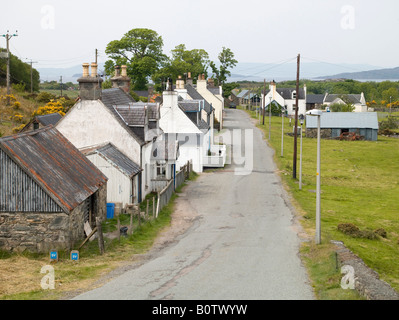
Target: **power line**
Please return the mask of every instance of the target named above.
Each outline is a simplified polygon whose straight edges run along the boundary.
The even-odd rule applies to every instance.
[[[7,106],[11,105],[10,104],[10,97],[9,99],[10,91],[10,53],[9,42],[12,37],[18,36],[17,34],[17,30],[15,34],[9,34],[9,32],[7,29],[7,34],[3,34],[2,36],[6,38],[7,54],[7,95]]]

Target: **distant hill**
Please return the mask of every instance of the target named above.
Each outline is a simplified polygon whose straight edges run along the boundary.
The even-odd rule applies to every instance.
[[[395,68],[381,69],[366,71],[350,73],[342,73],[334,75],[318,77],[317,79],[342,79],[365,80],[379,80],[383,79],[390,80],[399,80],[399,67]]]

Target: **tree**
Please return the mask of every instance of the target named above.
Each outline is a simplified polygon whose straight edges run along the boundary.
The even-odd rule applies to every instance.
[[[202,49],[197,49],[187,50],[185,44],[180,44],[171,51],[172,55],[164,64],[163,68],[160,69],[153,77],[153,81],[157,84],[161,83],[164,79],[171,78],[174,82],[179,76],[183,76],[190,72],[193,79],[197,78],[199,74],[207,74],[207,70],[210,62],[208,53]]]
[[[223,47],[222,51],[219,55],[218,57],[220,64],[218,69],[216,65],[214,62],[210,62],[210,66],[214,74],[218,84],[222,86],[223,86],[227,79],[227,76],[231,76],[231,72],[229,69],[234,67],[238,62],[234,57],[234,53],[228,48]]]
[[[141,28],[129,30],[120,40],[115,40],[108,43],[105,52],[111,58],[105,64],[106,73],[109,75],[113,74],[115,65],[127,65],[127,72],[132,81],[132,84],[135,90],[145,90],[148,82],[148,77],[151,77],[160,67],[167,57],[162,53],[163,39],[153,30]]]
[[[383,91],[382,94],[382,99],[386,101],[387,101],[387,103],[393,102],[397,100],[399,96],[399,94],[398,89],[392,87],[388,89]]]
[[[22,61],[17,57],[10,53],[10,76],[11,84],[21,85],[21,89],[25,84],[25,90],[30,90],[31,86],[31,65]],[[7,63],[7,59],[0,59],[0,85],[6,85],[6,77]],[[32,71],[33,91],[39,91],[40,77],[39,72],[33,68]],[[5,50],[0,48],[0,52]]]

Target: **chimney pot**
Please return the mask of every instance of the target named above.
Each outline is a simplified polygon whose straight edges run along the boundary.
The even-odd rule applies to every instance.
[[[115,66],[115,75],[113,76],[118,77],[120,76],[120,67],[119,66]]]
[[[123,65],[121,66],[122,72],[121,76],[123,77],[127,77],[127,66],[125,65]]]
[[[89,63],[83,63],[83,75],[81,76],[85,77],[88,77],[89,75]]]
[[[94,79],[95,78],[97,77],[97,73],[98,65],[96,63],[92,63],[91,66],[91,75]]]

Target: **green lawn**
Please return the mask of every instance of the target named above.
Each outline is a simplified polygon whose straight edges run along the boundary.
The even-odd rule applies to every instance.
[[[382,279],[391,284],[397,291],[399,288],[399,139],[378,136],[378,142],[360,141],[355,142],[332,140],[321,140],[321,224],[322,240],[325,245],[331,240],[343,241],[345,245],[361,258],[370,267],[377,271]],[[275,161],[282,172],[282,177],[294,198],[304,212],[303,224],[306,229],[314,233],[315,224],[316,188],[316,157],[317,139],[303,138],[303,187],[300,191],[298,181],[292,178],[294,137],[284,136],[284,157],[281,157],[281,117],[272,117],[271,145],[276,151]],[[373,231],[382,228],[388,233],[386,238],[378,237],[373,240],[361,238],[353,238],[342,233],[336,227],[341,223],[351,223],[363,230]],[[265,137],[268,138],[269,126],[268,118],[263,126],[259,127],[265,130]],[[298,154],[297,179],[299,179],[299,169],[300,141],[298,137]],[[286,119],[285,126],[285,133],[293,132]],[[249,112],[253,117],[255,112]]]

